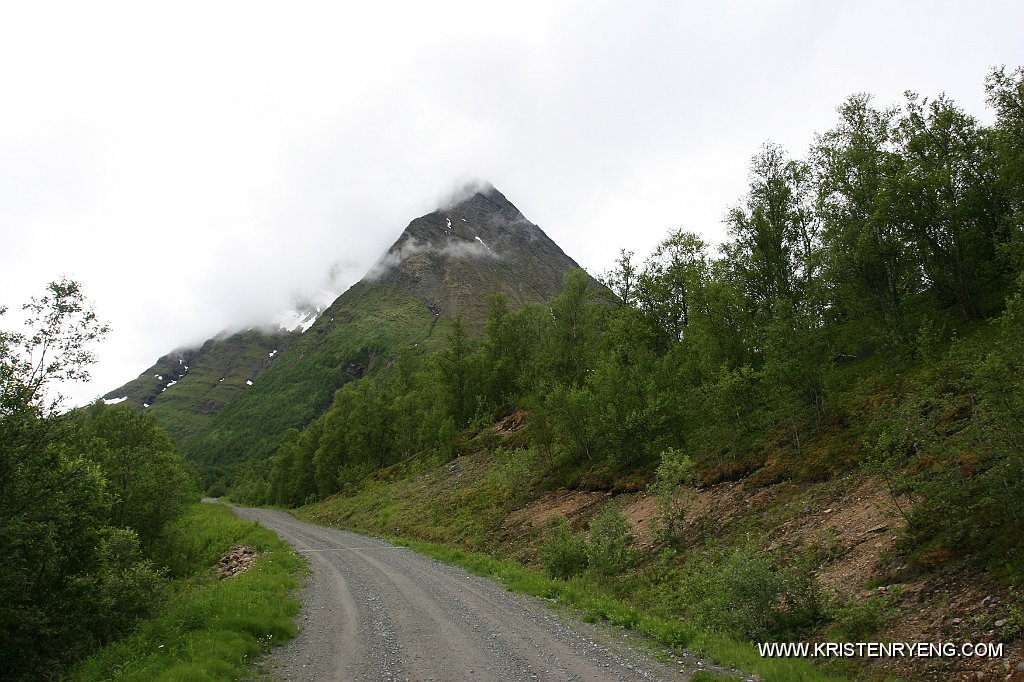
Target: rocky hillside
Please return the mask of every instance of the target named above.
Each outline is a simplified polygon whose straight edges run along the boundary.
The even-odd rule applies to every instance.
[[[486,185],[463,200],[412,221],[395,243],[368,274],[366,280],[397,288],[423,301],[437,314],[453,318],[462,316],[471,327],[483,320],[487,294],[500,293],[506,296],[512,306],[549,299],[561,289],[565,272],[580,266],[568,256],[536,225],[530,222],[494,186]]]

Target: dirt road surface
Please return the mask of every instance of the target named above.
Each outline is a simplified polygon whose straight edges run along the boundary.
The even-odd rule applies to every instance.
[[[497,583],[374,538],[302,522],[282,511],[235,507],[235,512],[276,532],[309,559],[312,577],[304,592],[300,635],[275,651],[268,666],[274,676],[283,680],[394,680],[439,681],[470,680],[687,680],[696,670],[712,667],[691,656],[659,656],[664,662],[655,661],[632,634],[613,628],[600,628],[577,621],[553,609],[546,601],[511,593]]]

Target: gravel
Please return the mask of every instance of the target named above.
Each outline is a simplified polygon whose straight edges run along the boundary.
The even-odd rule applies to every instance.
[[[496,582],[368,536],[301,522],[283,511],[235,507],[235,512],[276,532],[310,560],[311,579],[302,592],[301,632],[295,639],[275,649],[267,665],[274,676],[282,680],[425,680],[686,680],[697,670],[718,668],[691,655],[665,652],[660,663],[637,645],[643,638],[623,630],[585,624],[553,609],[548,601],[512,593]]]

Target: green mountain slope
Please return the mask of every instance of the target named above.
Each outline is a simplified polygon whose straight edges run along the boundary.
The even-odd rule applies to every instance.
[[[503,293],[514,307],[556,296],[567,271],[578,267],[541,229],[526,219],[502,194],[489,185],[465,192],[465,198],[412,221],[362,281],[347,290],[302,333],[269,334],[253,331],[208,341],[200,348],[169,353],[137,379],[105,395],[147,405],[159,423],[170,431],[191,458],[208,466],[263,459],[273,453],[288,429],[301,427],[324,412],[337,389],[349,381],[385,367],[401,349],[425,350],[438,336],[435,326],[460,317],[473,333],[482,329],[487,295]]]
[[[259,459],[272,454],[287,429],[301,426],[315,417],[329,405],[335,390],[348,381],[378,369],[396,351],[429,338],[436,321],[435,316],[424,303],[392,287],[358,282],[330,306],[310,329],[296,340],[276,364],[257,379],[218,415],[197,436],[186,441],[185,452],[201,463],[226,463],[244,459]]]
[[[250,386],[246,382],[253,380],[276,363],[297,335],[285,332],[269,333],[251,329],[240,333],[218,335],[198,348],[176,350],[164,356],[137,378],[103,396],[108,401],[126,400],[139,406],[149,408],[155,418],[181,444],[202,430],[225,407]]]

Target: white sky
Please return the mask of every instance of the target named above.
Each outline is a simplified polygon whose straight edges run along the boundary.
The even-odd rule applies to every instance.
[[[906,88],[931,96],[944,91],[969,112],[988,122],[982,83],[991,66],[1024,64],[1024,4],[1015,1],[733,2],[516,2],[497,10],[478,0],[464,3],[210,3],[10,2],[0,8],[0,303],[15,308],[62,274],[78,279],[112,329],[91,384],[64,390],[78,404],[130,380],[171,348],[206,339],[224,327],[271,319],[295,294],[322,289],[332,266],[341,289],[358,279],[412,218],[429,211],[459,183],[476,177],[489,180],[575,259],[594,273],[605,270],[623,246],[645,256],[671,227],[682,226],[718,241],[723,213],[745,193],[748,160],[768,138],[803,156],[814,135],[835,123],[834,109],[854,91],[872,92],[879,104],[897,103]]]

